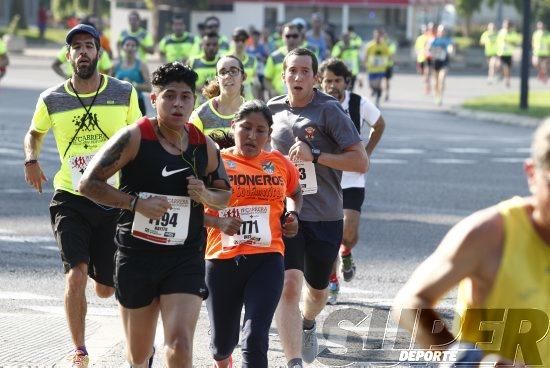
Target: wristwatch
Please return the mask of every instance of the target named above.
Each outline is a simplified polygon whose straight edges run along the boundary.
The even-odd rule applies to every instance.
[[[314,163],[317,163],[318,159],[321,154],[321,151],[317,148],[313,148],[312,146],[311,150],[312,156],[313,154],[313,158],[312,162]]]

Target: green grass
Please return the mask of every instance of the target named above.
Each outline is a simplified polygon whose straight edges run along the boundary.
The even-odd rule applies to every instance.
[[[476,97],[465,101],[462,107],[469,109],[483,111],[487,111],[505,113],[510,113],[537,118],[550,117],[550,92],[542,91],[530,91],[528,102],[529,107],[526,111],[519,108],[520,97],[518,93],[502,94]]]
[[[62,28],[54,28],[48,27],[45,33],[45,39],[47,42],[51,42],[59,44],[64,44],[67,30]],[[34,27],[30,27],[25,30],[18,30],[17,34],[25,37],[26,41],[30,43],[37,43],[44,42],[39,39],[39,33],[38,28]],[[7,29],[3,26],[0,30],[0,34],[5,34]]]

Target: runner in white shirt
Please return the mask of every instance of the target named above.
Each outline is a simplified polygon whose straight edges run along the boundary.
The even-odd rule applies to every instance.
[[[344,63],[338,59],[331,58],[325,61],[320,65],[319,74],[321,81],[321,87],[323,91],[337,99],[341,104],[344,110],[349,114],[363,141],[369,158],[381,137],[385,127],[385,122],[378,108],[365,98],[346,90],[347,83],[351,80],[352,75]],[[353,261],[351,251],[358,241],[358,231],[361,209],[365,196],[365,174],[343,171],[341,183],[343,191],[344,227],[342,244],[340,249],[341,269],[344,280],[348,282],[352,280],[355,274],[356,267]],[[335,262],[334,271],[330,278],[328,304],[336,304],[339,289],[339,283],[336,271],[337,263]]]

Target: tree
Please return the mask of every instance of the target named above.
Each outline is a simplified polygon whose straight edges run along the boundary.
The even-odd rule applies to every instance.
[[[51,0],[51,8],[54,18],[59,19],[63,19],[75,13],[84,13],[89,14],[102,15],[110,9],[109,4],[109,0]]]
[[[468,36],[470,34],[471,22],[471,18],[474,13],[479,10],[482,4],[482,0],[456,0],[455,4],[458,14],[464,17],[465,21],[465,36]]]
[[[513,5],[519,11],[517,12],[522,12],[523,8],[523,0],[487,0],[487,2],[490,7],[494,7],[497,3],[501,2],[504,4],[509,5]],[[536,2],[536,0],[532,1],[532,3]]]
[[[543,21],[547,28],[548,27],[550,26],[550,0],[537,0],[539,1],[535,1],[534,12],[535,19],[538,21],[538,20]]]
[[[24,1],[16,0],[11,0],[10,13],[10,20],[11,18],[12,20],[15,15],[19,15],[19,22],[17,26],[18,29],[26,29],[28,28],[26,18],[25,7],[25,3]]]

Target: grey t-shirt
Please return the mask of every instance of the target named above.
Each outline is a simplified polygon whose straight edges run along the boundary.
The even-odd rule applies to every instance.
[[[287,95],[279,96],[272,99],[267,103],[273,115],[273,131],[271,137],[272,147],[287,155],[291,146],[295,143],[295,137],[326,153],[337,154],[341,153],[347,148],[361,141],[353,122],[336,99],[315,89],[315,95],[311,103],[304,107],[289,107]],[[343,219],[342,190],[340,184],[342,172],[320,164],[315,164],[315,169],[317,181],[317,193],[304,196],[304,203],[300,215],[301,219],[307,221],[334,221]]]

